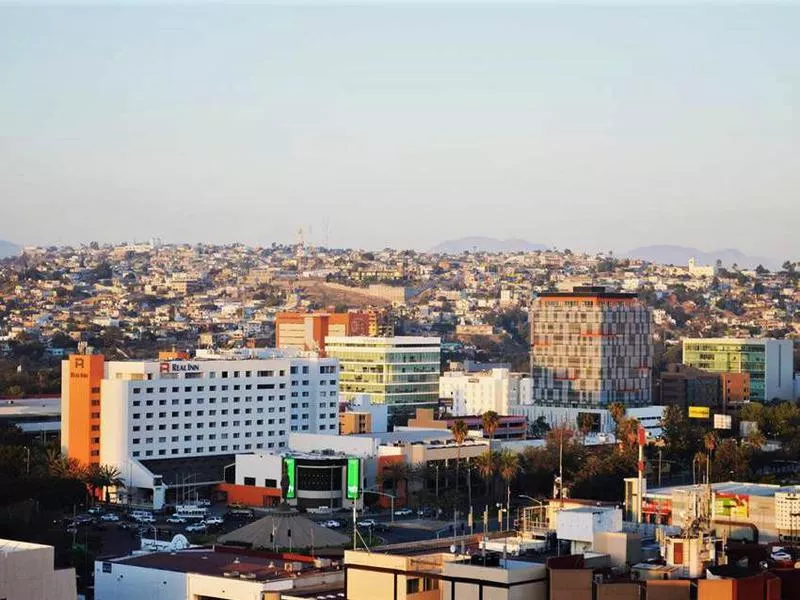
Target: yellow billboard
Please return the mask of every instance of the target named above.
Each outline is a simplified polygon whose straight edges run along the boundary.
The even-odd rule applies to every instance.
[[[701,406],[690,406],[688,409],[688,418],[708,419],[710,416],[710,408]]]
[[[725,516],[734,519],[747,519],[749,516],[749,495],[743,495],[731,494],[718,492],[714,498],[714,512],[715,516]]]

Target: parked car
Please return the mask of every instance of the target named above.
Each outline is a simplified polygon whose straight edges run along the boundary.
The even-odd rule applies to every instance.
[[[94,517],[90,515],[86,514],[77,515],[74,519],[74,525],[79,526],[88,524],[94,522]]]
[[[137,522],[142,523],[146,523],[151,524],[156,522],[155,518],[151,515],[137,515],[133,517]]]
[[[332,519],[330,519],[320,524],[323,526],[329,528],[338,528],[342,527],[342,523],[340,521]]]
[[[186,520],[180,517],[174,516],[172,516],[168,518],[167,517],[166,522],[172,524],[183,524],[187,522]]]
[[[409,516],[413,514],[413,513],[412,509],[408,508],[402,508],[400,509],[399,509],[394,512],[395,516]]]
[[[116,522],[120,521],[120,517],[117,515],[113,513],[109,513],[102,515],[100,518],[101,521],[110,522]]]
[[[318,507],[312,507],[307,509],[307,512],[311,514],[329,514],[334,511],[328,506],[320,506]]]
[[[780,546],[772,547],[771,556],[772,560],[779,562],[787,562],[792,561],[792,557],[784,548]]]
[[[189,525],[185,528],[187,532],[204,532],[208,529],[205,523],[198,523],[196,524]]]
[[[377,521],[374,521],[376,520],[369,518],[371,519],[364,519],[357,521],[357,526],[360,527],[374,527],[377,525]]]
[[[223,518],[218,516],[212,516],[207,518],[202,522],[204,523],[208,526],[217,525],[222,525],[224,522]]]

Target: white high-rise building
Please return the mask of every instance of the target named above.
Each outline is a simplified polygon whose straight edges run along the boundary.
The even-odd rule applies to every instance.
[[[457,416],[479,415],[489,411],[494,411],[501,415],[509,415],[512,406],[531,404],[532,381],[528,374],[511,373],[509,369],[496,368],[486,372],[470,373],[462,371],[447,371],[439,378],[440,398],[452,398],[452,415]]]
[[[148,498],[151,489],[155,508],[163,504],[166,487],[180,487],[182,478],[194,485],[213,482],[203,472],[203,461],[186,459],[206,459],[207,463],[236,454],[286,448],[289,432],[334,433],[338,431],[338,363],[336,359],[303,356],[295,351],[246,350],[219,354],[200,351],[193,360],[107,361],[100,389],[100,463],[116,466],[126,481]]]

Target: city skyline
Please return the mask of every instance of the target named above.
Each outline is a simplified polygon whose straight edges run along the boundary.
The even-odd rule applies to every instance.
[[[800,212],[792,196],[800,177],[794,167],[800,136],[795,119],[800,79],[797,64],[799,9],[788,6],[585,8],[540,5],[490,6],[400,6],[65,8],[0,7],[1,118],[0,181],[5,223],[0,238],[21,244],[68,244],[160,238],[170,242],[295,243],[300,226],[309,242],[337,247],[426,249],[445,240],[472,235],[512,238],[575,250],[623,252],[639,246],[667,243],[708,249],[732,247],[781,260],[800,254],[792,228]]]

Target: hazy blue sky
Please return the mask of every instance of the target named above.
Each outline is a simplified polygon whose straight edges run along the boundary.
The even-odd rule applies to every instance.
[[[64,243],[162,238],[166,241],[240,241],[256,244],[293,240],[298,227],[312,228],[311,241],[322,243],[324,218],[328,218],[330,245],[357,247],[428,247],[442,240],[467,235],[522,238],[561,247],[622,250],[651,243],[674,243],[704,248],[735,247],[754,254],[800,257],[800,8],[788,6],[599,8],[544,5],[416,5],[401,6],[220,6],[121,8],[23,8],[0,5],[0,238],[23,243]]]

